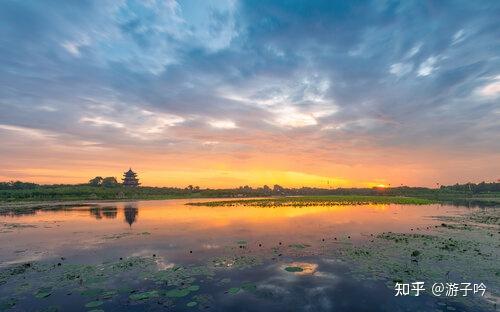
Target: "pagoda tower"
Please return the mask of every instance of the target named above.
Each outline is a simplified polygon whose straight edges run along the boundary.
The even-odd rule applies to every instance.
[[[137,174],[131,170],[131,168],[130,167],[128,171],[124,173],[124,177],[122,179],[123,181],[123,185],[126,187],[136,187],[140,185],[139,180],[137,177]]]

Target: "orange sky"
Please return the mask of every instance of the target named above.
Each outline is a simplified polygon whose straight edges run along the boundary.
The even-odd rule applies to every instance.
[[[290,187],[312,186],[321,187],[371,187],[383,184],[392,186],[407,185],[436,187],[436,183],[447,184],[470,181],[495,180],[498,167],[495,157],[481,154],[451,155],[447,150],[407,151],[396,149],[382,149],[374,147],[340,149],[335,153],[321,149],[321,143],[311,143],[307,146],[291,139],[285,144],[276,144],[276,148],[269,147],[269,152],[263,152],[259,149],[274,142],[263,142],[256,147],[248,143],[247,149],[229,150],[227,146],[212,145],[195,148],[187,146],[183,149],[167,149],[163,151],[157,148],[112,147],[94,146],[47,134],[36,135],[21,131],[11,130],[12,135],[3,144],[4,153],[0,154],[0,160],[3,165],[0,171],[0,180],[20,180],[41,183],[84,183],[94,176],[113,176],[120,178],[123,172],[131,166],[138,173],[143,185],[152,186],[173,186],[184,187],[190,184],[202,187],[236,187],[244,185],[257,186],[278,184]]]

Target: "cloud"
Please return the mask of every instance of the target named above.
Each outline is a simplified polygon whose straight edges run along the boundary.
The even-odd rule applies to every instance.
[[[317,120],[311,115],[297,112],[295,108],[291,107],[283,107],[274,111],[276,117],[273,121],[277,124],[281,126],[290,127],[303,127],[310,126],[318,124]]]
[[[228,120],[214,120],[208,122],[210,126],[220,129],[233,129],[237,128],[237,126],[234,121]]]
[[[42,130],[25,127],[14,126],[5,124],[0,124],[0,129],[18,133],[24,136],[26,136],[37,139],[48,139],[53,138],[58,136],[54,133],[50,133]]]
[[[491,98],[500,96],[500,76],[498,76],[490,80],[490,82],[483,86],[478,89],[478,92],[481,96]]]
[[[77,40],[73,41],[65,41],[60,45],[65,49],[71,54],[76,57],[79,57],[81,54],[80,49],[83,47],[90,45],[90,41],[89,36],[85,35],[83,36]]]
[[[91,125],[100,126],[109,126],[117,128],[124,128],[125,126],[123,123],[111,120],[109,120],[103,117],[99,116],[95,117],[84,117],[80,119],[81,122],[86,123],[90,123]]]
[[[0,7],[0,73],[0,138],[8,144],[8,155],[24,155],[0,159],[14,168],[23,166],[16,160],[34,158],[26,148],[16,143],[16,137],[25,140],[28,134],[60,134],[50,139],[54,144],[42,148],[52,158],[71,142],[94,142],[88,146],[112,148],[126,155],[147,151],[149,157],[162,157],[168,152],[179,153],[179,162],[209,153],[240,169],[270,166],[266,170],[296,171],[296,165],[306,174],[334,176],[341,170],[343,177],[360,179],[351,168],[373,168],[388,155],[400,155],[391,161],[406,167],[408,162],[419,164],[403,173],[410,179],[434,179],[432,175],[451,176],[456,173],[432,164],[437,152],[457,161],[456,171],[464,173],[464,179],[476,179],[479,175],[468,169],[474,167],[479,172],[493,172],[483,163],[485,155],[497,155],[500,149],[498,107],[500,63],[495,24],[500,4],[491,2],[464,2],[458,7],[445,2],[429,4],[370,1],[361,6],[354,1],[295,4],[285,1],[204,1],[198,4],[187,1],[135,1],[104,2],[91,0],[59,4],[48,2],[3,1]],[[89,156],[78,158],[82,162],[101,162],[102,156],[85,149]],[[334,168],[331,164],[350,167],[352,171]],[[297,157],[285,163],[268,159],[283,159]],[[270,157],[263,161],[258,153],[264,153]],[[413,155],[427,155],[425,162]]]
[[[411,72],[413,68],[413,66],[412,64],[404,63],[394,63],[396,64],[392,64],[390,68],[390,73],[395,75],[399,77],[402,76],[403,76]]]
[[[437,68],[435,65],[437,63],[438,59],[437,57],[433,56],[432,56],[428,58],[423,62],[421,63],[419,68],[418,71],[418,76],[428,76],[432,74]]]
[[[461,42],[465,39],[466,35],[466,33],[464,29],[460,29],[460,30],[456,32],[453,36],[452,41],[452,45],[453,45],[457,44]]]
[[[411,58],[417,54],[421,49],[423,45],[422,43],[419,43],[414,46],[413,46],[406,56],[406,58]]]

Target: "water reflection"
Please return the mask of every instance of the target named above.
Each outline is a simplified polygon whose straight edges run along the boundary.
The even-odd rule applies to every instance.
[[[175,264],[186,266],[212,264],[218,268],[217,279],[199,279],[200,294],[209,295],[217,311],[236,311],[245,306],[247,311],[289,311],[288,307],[307,307],[297,310],[320,311],[346,310],[353,311],[368,311],[372,307],[381,307],[378,311],[398,311],[409,306],[416,310],[427,310],[435,305],[434,298],[395,298],[394,293],[381,282],[364,281],[360,283],[344,263],[339,261],[331,252],[341,247],[372,239],[375,234],[385,231],[409,233],[430,233],[429,225],[438,225],[442,222],[431,217],[437,215],[454,216],[472,212],[471,208],[447,205],[352,205],[262,208],[258,207],[209,207],[184,205],[189,201],[205,201],[199,200],[150,201],[91,204],[70,207],[49,207],[30,215],[18,215],[14,223],[10,217],[0,217],[0,264],[44,260],[62,262],[63,267],[68,263],[99,264],[106,261],[119,262],[131,256],[153,257],[160,267],[170,268]],[[138,302],[135,308],[150,311],[162,310],[156,300],[144,301],[140,304],[155,306],[140,307]],[[175,310],[192,309],[179,299]],[[55,291],[44,303],[50,303],[59,298]],[[19,304],[19,311],[23,310],[20,304],[25,304],[27,310],[33,310],[26,300]],[[110,307],[109,311],[129,310],[118,306]],[[113,303],[127,302],[128,296]],[[3,288],[9,296],[12,288]],[[70,310],[70,302],[63,310]],[[138,214],[140,208],[142,213],[139,221]],[[258,259],[264,259],[261,266]]]
[[[19,206],[14,204],[11,206],[7,204],[0,208],[0,217],[13,217],[34,216],[40,212],[47,211],[53,212],[62,211],[69,211],[88,210],[91,216],[97,220],[106,219],[115,219],[118,214],[118,210],[124,209],[125,218],[125,222],[131,225],[136,222],[138,211],[137,203],[127,203],[123,206],[122,202],[112,206],[103,206],[96,204],[81,203],[53,204],[45,204],[21,205]],[[465,199],[461,200],[447,201],[440,204],[435,204],[434,207],[448,207],[477,209],[480,208],[488,208],[498,206],[497,201],[479,201]],[[164,201],[158,201],[157,205],[152,202],[147,202],[152,204],[145,205],[147,209],[152,206],[164,206]],[[388,205],[371,205],[372,208],[382,210],[387,209]],[[324,207],[314,207],[315,210],[324,210]],[[310,208],[308,208],[306,214],[311,214]],[[193,200],[196,201],[206,201],[206,199]],[[210,214],[214,215],[212,207]],[[299,215],[305,213],[300,210]],[[150,211],[155,214],[159,211]],[[149,214],[150,208],[145,212]],[[298,210],[294,209],[295,214]],[[220,200],[225,200],[221,198]],[[185,209],[180,210],[185,211]]]
[[[132,226],[133,223],[137,221],[136,220],[138,215],[138,209],[137,204],[133,203],[135,204],[127,203],[124,208],[124,212],[125,222],[129,224],[129,226]]]
[[[116,206],[96,206],[94,207],[90,207],[89,210],[90,214],[96,218],[98,220],[103,218],[103,217],[107,219],[114,219],[117,217],[118,209]]]
[[[124,221],[130,226],[137,221],[137,218],[139,209],[137,203],[127,203],[121,207],[120,209],[118,205],[112,206],[102,206],[98,205],[89,207],[86,207],[82,209],[74,209],[77,210],[86,210],[88,209],[90,216],[94,217],[96,220],[109,219],[116,219],[118,215],[119,209],[123,210]]]

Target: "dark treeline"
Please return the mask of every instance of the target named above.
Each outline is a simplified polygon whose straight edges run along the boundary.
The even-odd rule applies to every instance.
[[[441,185],[440,190],[446,191],[457,192],[468,192],[476,194],[477,193],[499,192],[500,190],[500,183],[496,183],[494,182],[490,183],[484,182],[482,182],[477,184],[474,183],[458,184],[447,186],[442,186]]]
[[[307,187],[297,188],[287,188],[276,185],[272,187],[266,186],[255,188],[248,186],[230,189],[201,189],[200,187],[191,185],[185,188],[171,187],[125,187],[114,180],[109,179],[109,183],[66,185],[42,185],[17,181],[5,182],[0,182],[0,201],[45,200],[77,200],[100,199],[108,200],[119,199],[152,199],[198,197],[251,197],[274,196],[327,195],[380,195],[403,196],[434,198],[479,196],[488,197],[500,197],[500,183],[496,182],[488,183],[484,182],[476,183],[457,184],[448,186],[442,186],[438,189],[434,189],[422,187],[410,187],[406,186],[387,188],[330,188],[332,189]]]
[[[16,190],[33,189],[39,187],[40,187],[40,185],[33,183],[17,181],[11,181],[7,182],[0,182],[0,190]]]
[[[293,188],[285,188],[275,184],[272,189],[267,186],[256,188],[252,188],[248,186],[240,187],[236,189],[220,190],[213,191],[223,191],[228,192],[233,195],[242,196],[273,196],[282,195],[289,196],[312,195],[380,195],[403,196],[434,195],[454,194],[477,195],[500,194],[500,183],[496,182],[486,183],[488,182],[482,182],[477,184],[471,183],[461,184],[457,184],[449,186],[442,186],[438,189],[423,187],[412,187],[406,186],[382,188],[381,187],[365,188],[315,188],[311,187]]]

